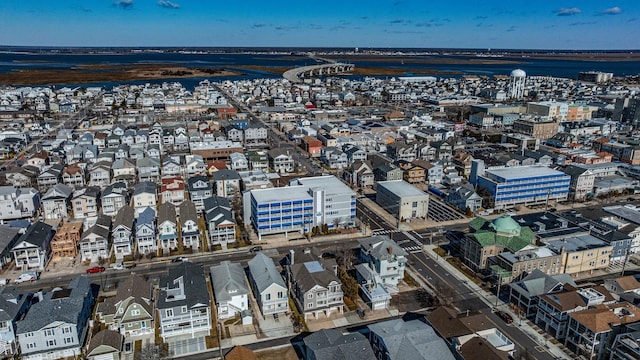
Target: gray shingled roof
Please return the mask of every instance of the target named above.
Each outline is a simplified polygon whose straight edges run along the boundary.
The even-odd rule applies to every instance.
[[[168,221],[174,224],[176,224],[177,220],[176,210],[174,205],[168,202],[167,202],[160,205],[158,211],[158,224],[162,224],[163,222]]]
[[[85,298],[91,290],[91,285],[89,279],[85,276],[80,276],[72,281],[69,286],[70,292],[63,290],[53,291],[46,293],[43,300],[37,303],[32,305],[24,318],[16,323],[16,334],[21,334],[29,332],[37,331],[50,324],[57,321],[73,324],[77,324],[79,317],[84,305]]]
[[[198,221],[198,217],[197,212],[195,205],[192,201],[188,200],[184,200],[179,206],[179,212],[182,225],[184,222],[188,220],[192,220],[196,222]]]
[[[332,269],[328,269],[322,262],[316,260],[302,263],[296,263],[291,266],[291,271],[294,279],[298,285],[299,288],[305,293],[317,285],[327,288],[332,281],[336,281],[340,284],[340,281],[334,273]]]
[[[109,346],[113,348],[118,352],[122,350],[123,339],[123,335],[116,331],[106,329],[100,331],[95,335],[91,339],[88,346],[88,352],[89,354],[93,351],[98,347],[102,345]]]
[[[355,333],[341,334],[337,329],[323,329],[312,334],[304,338],[304,343],[309,352],[315,353],[315,360],[370,360],[376,358],[369,342],[365,336],[360,333]]]
[[[4,224],[0,224],[0,252],[10,246],[13,246],[14,242],[18,237],[21,229],[11,227]]]
[[[122,225],[131,230],[133,229],[133,225],[135,217],[134,209],[127,205],[125,205],[119,210],[114,220],[113,227],[114,229]]]
[[[229,180],[240,180],[241,178],[237,171],[233,170],[226,169],[222,169],[217,171],[212,174],[214,181]]]
[[[370,251],[371,255],[376,258],[382,260],[388,259],[390,255],[403,256],[408,256],[407,252],[388,237],[386,236],[379,235],[357,240],[361,246],[361,250],[362,249]]]
[[[273,260],[262,253],[258,253],[255,257],[248,262],[249,269],[252,277],[258,289],[259,293],[261,293],[267,288],[274,283],[283,287],[286,287],[284,281],[278,272],[276,268]]]
[[[24,303],[24,302],[30,297],[26,294],[11,286],[8,286],[0,288],[0,321],[12,321],[15,319]]]
[[[155,183],[148,181],[144,181],[135,185],[134,190],[134,195],[136,195],[144,193],[150,193],[156,195],[157,193],[157,186]]]
[[[44,248],[44,243],[49,241],[52,236],[52,227],[49,225],[42,222],[38,222],[31,225],[26,231],[18,240],[15,244],[18,244],[24,241],[31,244],[39,247]]]
[[[199,304],[209,306],[210,299],[206,283],[204,271],[200,265],[194,264],[188,262],[184,262],[173,268],[169,269],[168,274],[161,277],[159,284],[161,289],[158,300],[157,307],[159,309],[173,308],[179,306],[185,306],[191,308]],[[172,289],[178,286],[174,281],[181,277],[183,278],[185,288],[184,289],[185,299],[181,300],[167,301],[167,293],[166,289]]]
[[[249,293],[248,289],[245,282],[245,273],[243,267],[238,263],[232,263],[228,261],[222,261],[219,265],[210,267],[210,271],[215,298],[217,303],[225,302],[231,300],[232,296],[236,296],[245,295]]]
[[[432,327],[419,320],[405,321],[401,319],[395,319],[379,323],[368,325],[369,330],[374,333],[383,340],[391,359],[405,360],[438,359],[440,360],[455,359],[444,340],[438,336]]]

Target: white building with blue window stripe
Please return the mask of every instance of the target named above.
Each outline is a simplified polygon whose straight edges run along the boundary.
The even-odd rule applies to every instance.
[[[325,224],[331,229],[337,226],[346,227],[351,227],[355,226],[356,206],[356,193],[334,176],[320,176],[316,177],[294,179],[290,182],[290,186],[286,187],[253,190],[245,192],[243,196],[243,209],[245,216],[245,223],[251,224],[261,240],[262,235],[277,234],[295,232],[305,233],[311,231],[312,227]]]
[[[570,176],[562,172],[540,165],[534,165],[532,166],[524,166],[508,167],[496,169],[486,169],[483,175],[479,175],[477,181],[478,187],[486,189],[494,200],[494,208],[499,209],[521,204],[525,205],[539,203],[543,203],[554,200],[561,201],[568,199],[570,180]]]

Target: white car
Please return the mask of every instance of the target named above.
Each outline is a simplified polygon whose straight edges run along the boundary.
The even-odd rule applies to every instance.
[[[14,280],[14,283],[20,283],[30,281],[34,281],[38,279],[38,274],[35,272],[24,272],[26,273],[22,273],[19,277]]]
[[[125,269],[124,265],[121,263],[115,263],[117,264],[113,264],[112,267],[115,270],[121,270]]]

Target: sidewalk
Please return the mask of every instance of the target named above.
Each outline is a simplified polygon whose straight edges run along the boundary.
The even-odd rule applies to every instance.
[[[519,329],[542,347],[547,349],[548,353],[557,358],[570,360],[574,358],[566,353],[557,345],[547,340],[544,333],[540,334],[528,321],[520,321],[518,316],[501,300],[497,302],[500,310],[510,314],[514,320],[519,322]],[[444,268],[456,278],[462,281],[466,281],[467,286],[472,289],[475,293],[479,294],[482,301],[490,307],[495,307],[496,301],[496,295],[488,292],[472,281],[467,281],[469,279],[456,268],[446,261],[439,261],[438,264]],[[432,250],[438,246],[424,245],[424,249],[427,254],[434,259],[441,258]]]

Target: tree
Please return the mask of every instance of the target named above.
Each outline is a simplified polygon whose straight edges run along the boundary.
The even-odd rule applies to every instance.
[[[342,288],[345,296],[349,298],[354,302],[358,297],[358,291],[359,287],[357,281],[353,277],[349,276],[347,272],[340,266],[338,269],[338,276],[342,284]]]
[[[170,354],[168,348],[168,344],[162,344],[158,345],[149,343],[143,347],[140,351],[136,353],[134,359],[137,360],[162,360],[170,358]]]
[[[336,230],[340,225],[342,221],[342,217],[337,217],[339,218],[335,218],[332,220],[332,224]]]

